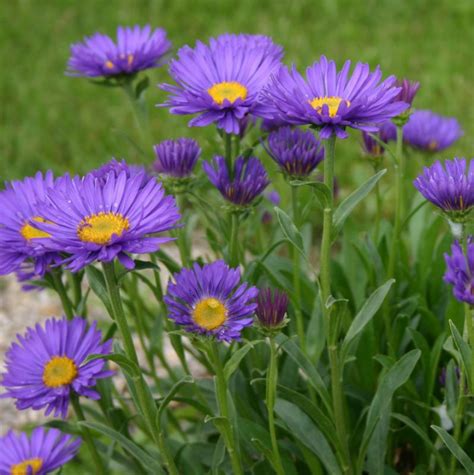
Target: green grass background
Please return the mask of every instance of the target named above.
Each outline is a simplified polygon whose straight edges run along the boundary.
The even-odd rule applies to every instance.
[[[268,0],[135,0],[114,1],[106,0],[3,0],[0,9],[0,95],[0,180],[15,178],[49,168],[59,172],[84,172],[114,156],[135,160],[134,152],[125,135],[137,139],[137,132],[125,97],[120,91],[94,86],[84,79],[64,76],[70,44],[98,30],[114,36],[116,25],[149,24],[166,28],[175,48],[225,32],[246,32],[270,35],[286,49],[285,61],[303,68],[323,53],[341,63],[348,58],[370,62],[373,66],[380,64],[384,73],[418,80],[423,84],[416,101],[417,108],[430,108],[442,114],[457,116],[466,134],[445,156],[472,156],[474,124],[474,2],[470,0],[325,0],[272,1]],[[210,132],[187,128],[188,117],[170,115],[168,110],[151,108],[151,128],[154,142],[177,136],[209,137]],[[152,86],[146,95],[150,106],[163,101],[166,95],[154,85],[168,79],[166,67],[149,73]],[[342,148],[351,149],[357,154],[359,135],[353,132]],[[205,140],[206,153],[214,152]]]

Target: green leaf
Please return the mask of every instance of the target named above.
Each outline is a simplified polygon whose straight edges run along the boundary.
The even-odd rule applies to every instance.
[[[416,364],[420,357],[421,353],[419,350],[412,350],[406,354],[391,367],[382,377],[375,395],[370,406],[367,416],[366,426],[364,432],[359,452],[358,466],[362,467],[369,443],[376,426],[384,411],[391,403],[393,395],[398,388],[406,383],[414,369]]]
[[[152,474],[160,475],[164,473],[160,464],[155,458],[150,455],[143,449],[120,433],[105,425],[100,423],[81,421],[78,424],[101,433],[117,443],[127,452],[134,457]]]
[[[92,266],[87,266],[85,270],[89,284],[92,290],[102,302],[106,308],[110,316],[113,318],[113,313],[104,277],[101,271],[96,268]]]
[[[132,361],[122,354],[117,353],[107,354],[109,355],[97,354],[91,355],[86,358],[85,363],[96,360],[100,359],[109,360],[114,362],[118,365],[131,377],[137,377],[141,375],[141,372],[138,366]]]
[[[318,457],[331,475],[338,475],[342,474],[336,458],[328,442],[322,433],[305,413],[299,409],[299,407],[287,401],[281,399],[277,399],[275,407],[275,411],[278,416],[285,424],[288,428],[289,432],[295,437]]]
[[[325,384],[316,368],[312,363],[294,342],[295,341],[290,340],[284,335],[280,334],[275,339],[278,344],[298,366],[308,379],[307,382],[316,390],[322,401],[328,414],[332,415],[332,405],[330,397]]]
[[[138,100],[148,87],[149,87],[150,81],[148,76],[146,76],[136,84],[135,91],[135,96]]]
[[[449,323],[453,339],[459,351],[462,362],[464,367],[467,378],[469,388],[473,388],[472,374],[471,369],[471,360],[472,351],[469,346],[464,340],[458,330],[451,319]]]
[[[459,445],[456,441],[447,431],[440,427],[435,425],[431,425],[431,427],[439,436],[443,442],[450,451],[463,466],[466,470],[468,474],[474,474],[474,462]]]
[[[277,216],[280,226],[284,235],[298,250],[306,259],[306,257],[302,235],[295,225],[290,217],[281,209],[277,207],[273,207]]]
[[[342,228],[343,224],[352,211],[359,203],[362,200],[367,196],[387,170],[383,169],[374,175],[365,182],[345,199],[340,204],[335,211],[333,216],[334,238]]]
[[[323,182],[317,181],[308,181],[294,180],[290,182],[290,186],[310,186],[315,194],[317,199],[320,203],[322,208],[327,208],[331,200],[331,193],[329,189]]]
[[[349,347],[351,343],[364,329],[379,309],[388,293],[395,280],[391,279],[374,291],[366,301],[352,322],[346,335],[342,347],[343,360],[344,362],[345,356],[349,354]]]
[[[186,375],[173,385],[170,390],[160,403],[159,408],[157,412],[157,419],[159,419],[169,403],[172,401],[176,393],[180,390],[183,385],[190,384],[194,384],[194,380],[190,375]],[[160,427],[159,420],[157,420],[157,426]]]
[[[264,340],[260,340],[256,341],[250,341],[233,353],[232,355],[226,363],[224,369],[224,374],[227,381],[237,369],[240,363],[250,350],[254,348],[255,345],[262,342]]]

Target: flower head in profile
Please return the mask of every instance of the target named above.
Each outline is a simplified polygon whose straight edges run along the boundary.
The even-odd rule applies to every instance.
[[[201,153],[201,149],[199,145],[195,140],[188,138],[180,138],[176,140],[166,140],[154,146],[156,158],[153,167],[157,173],[176,178],[185,178],[191,175]]]
[[[37,427],[32,432],[30,437],[25,433],[15,434],[12,430],[0,438],[0,474],[10,475],[45,475],[51,473],[61,467],[74,458],[81,444],[81,439],[63,433],[57,429],[46,429],[42,427]]]
[[[362,132],[362,138],[363,140],[362,145],[364,153],[369,156],[376,158],[379,158],[384,155],[385,147],[371,136],[374,135],[382,142],[387,145],[389,141],[396,140],[396,127],[391,121],[387,121],[378,126],[378,131],[370,133],[366,132]]]
[[[46,250],[42,244],[44,238],[49,237],[49,233],[38,228],[38,224],[46,222],[45,217],[41,214],[40,207],[47,199],[49,192],[52,188],[60,188],[62,179],[54,179],[52,172],[44,173],[39,172],[33,177],[28,177],[20,181],[13,181],[6,184],[6,189],[0,193],[0,275],[16,272],[24,279],[36,276],[42,277],[51,265],[60,260],[57,252]]]
[[[28,328],[24,336],[18,336],[18,342],[12,343],[6,354],[6,370],[0,383],[7,391],[0,396],[16,399],[16,407],[20,410],[31,408],[35,410],[46,408],[46,416],[52,412],[57,416],[66,417],[70,399],[72,393],[94,399],[100,399],[99,393],[93,389],[98,379],[107,377],[114,373],[105,369],[105,361],[101,359],[84,362],[88,356],[98,354],[106,355],[110,353],[112,340],[102,343],[102,334],[95,321],[90,327],[83,318],[77,317],[71,320],[51,318],[42,326],[38,324],[33,328]]]
[[[238,340],[243,329],[253,323],[253,314],[257,305],[254,301],[258,294],[258,289],[240,281],[241,277],[238,269],[230,268],[222,260],[202,266],[196,263],[191,269],[183,269],[178,273],[174,275],[174,282],[169,283],[167,293],[164,299],[169,311],[169,317],[178,325],[184,326],[187,331],[214,337],[220,340],[227,341]]]
[[[267,330],[276,330],[280,329],[284,326],[289,300],[286,293],[278,290],[273,290],[268,288],[260,290],[257,300],[257,308],[255,312],[261,327]]]
[[[99,176],[93,173],[67,180],[64,189],[50,193],[48,205],[42,211],[47,222],[41,224],[41,229],[50,235],[43,243],[48,249],[68,254],[65,261],[71,271],[76,272],[95,261],[110,262],[116,258],[129,269],[134,267],[134,262],[129,255],[155,252],[161,243],[169,241],[170,237],[159,237],[155,234],[173,229],[180,217],[174,198],[165,194],[162,185],[158,183],[154,177],[148,176],[144,170],[134,173],[126,169],[119,172],[114,170]]]
[[[403,137],[405,142],[409,145],[417,149],[429,152],[438,152],[446,149],[459,139],[463,133],[459,123],[456,118],[445,117],[428,110],[416,110],[410,117],[403,129]]]
[[[194,48],[186,46],[178,50],[178,58],[170,62],[170,74],[177,85],[162,84],[161,88],[171,94],[163,106],[170,107],[170,113],[184,115],[199,114],[189,122],[189,126],[206,126],[215,122],[217,127],[235,135],[240,134],[247,116],[252,113],[258,103],[261,90],[268,83],[270,76],[278,69],[283,53],[282,48],[274,44],[270,38],[262,35],[226,34],[209,40],[209,46],[199,41]]]
[[[303,125],[310,124],[321,128],[320,137],[325,139],[335,134],[340,138],[348,137],[345,129],[349,127],[367,131],[377,131],[377,124],[398,115],[407,109],[408,103],[395,100],[401,89],[395,86],[396,79],[393,75],[381,82],[382,74],[378,66],[372,73],[368,64],[357,63],[349,78],[351,62],[347,60],[342,69],[338,72],[334,61],[328,61],[324,55],[306,70],[306,80],[295,68],[289,69],[282,66],[262,92],[263,104],[258,111],[258,115],[271,119],[280,119],[290,125]]]
[[[232,178],[229,174],[224,157],[220,156],[216,156],[212,163],[204,162],[203,167],[210,181],[219,191],[226,200],[238,206],[249,206],[263,191],[269,183],[268,176],[263,165],[257,158],[253,157],[245,158],[241,156],[236,159],[233,168]]]
[[[107,162],[99,167],[95,169],[90,171],[89,174],[100,180],[105,184],[107,180],[108,175],[111,173],[117,177],[124,171],[128,179],[140,174],[143,179],[142,184],[144,185],[148,180],[152,178],[150,174],[147,174],[144,166],[138,165],[129,165],[124,159],[118,160],[113,158]]]
[[[465,252],[458,241],[454,242],[451,248],[451,255],[445,253],[445,259],[447,267],[444,277],[444,281],[453,286],[453,293],[456,299],[474,306],[474,243],[471,235],[467,243]]]
[[[108,77],[133,75],[139,71],[160,66],[166,53],[170,50],[171,45],[164,30],[159,28],[153,30],[149,25],[142,27],[138,26],[130,27],[118,26],[116,42],[105,34],[97,33],[85,38],[83,42],[71,44],[71,55],[69,59],[67,73],[74,76],[91,77]]]
[[[405,78],[401,80],[397,80],[396,85],[401,88],[399,93],[395,99],[395,100],[405,102],[411,106],[416,95],[420,87],[420,83],[416,81],[411,81]]]
[[[435,162],[432,166],[424,168],[424,172],[415,179],[414,185],[424,197],[449,215],[451,219],[455,220],[462,219],[471,211],[474,204],[474,159],[467,163],[465,158],[455,158],[452,160],[445,160],[444,165],[439,161]]]
[[[289,126],[280,128],[269,135],[267,151],[270,156],[279,166],[286,175],[296,178],[303,178],[309,176],[320,162],[324,159],[324,149],[319,141],[310,130],[304,131],[296,128],[292,130]]]

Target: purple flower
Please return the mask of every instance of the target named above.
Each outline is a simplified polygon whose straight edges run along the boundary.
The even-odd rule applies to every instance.
[[[324,149],[321,145],[320,141],[316,139],[311,130],[303,131],[299,129],[293,129],[290,127],[282,127],[269,135],[267,152],[271,157],[280,167],[284,173],[292,177],[301,178],[309,176],[316,167],[324,158]]]
[[[346,126],[367,131],[377,131],[375,125],[398,115],[407,109],[408,104],[394,100],[401,90],[395,86],[396,77],[392,76],[380,83],[382,74],[378,66],[372,73],[367,64],[357,63],[352,75],[348,78],[351,62],[347,60],[340,72],[336,71],[335,61],[328,61],[324,55],[306,70],[306,81],[294,66],[291,70],[282,66],[263,91],[263,104],[258,108],[257,115],[271,119],[280,119],[291,125],[302,125],[311,124],[321,128],[320,137],[325,139],[335,134],[340,138],[347,138]]]
[[[180,217],[174,198],[165,195],[162,185],[158,183],[154,177],[148,177],[144,171],[135,173],[125,170],[118,172],[114,170],[102,176],[95,176],[94,172],[83,177],[75,177],[67,181],[64,190],[54,190],[50,193],[48,205],[41,209],[46,222],[41,224],[40,229],[49,233],[50,237],[43,240],[46,247],[50,250],[69,254],[65,261],[71,271],[76,272],[95,261],[109,262],[117,258],[127,269],[134,268],[134,263],[128,254],[139,254],[155,252],[161,244],[172,239],[168,237],[156,237],[156,233],[164,232],[173,228]]]
[[[467,164],[466,159],[462,158],[455,158],[452,160],[446,160],[443,167],[440,161],[435,162],[432,166],[424,168],[424,172],[414,180],[414,185],[423,196],[445,212],[450,213],[453,217],[457,216],[461,218],[471,211],[471,209],[474,204],[474,159]]]
[[[245,119],[257,105],[262,88],[269,80],[271,74],[277,70],[283,54],[282,48],[274,44],[270,38],[260,35],[226,34],[210,40],[208,45],[198,41],[194,49],[186,46],[178,50],[178,58],[170,62],[170,74],[177,85],[162,84],[161,88],[170,93],[167,103],[160,105],[169,107],[171,113],[181,115],[200,114],[189,122],[189,126],[206,126],[215,122],[218,128],[236,135],[240,133]]]
[[[145,167],[138,165],[128,165],[126,161],[123,159],[119,161],[114,158],[108,162],[98,168],[93,170],[89,172],[89,174],[101,180],[104,185],[107,180],[108,174],[113,173],[117,178],[121,172],[125,172],[128,179],[140,174],[143,179],[141,184],[144,185],[153,177],[146,173]]]
[[[24,433],[15,434],[12,430],[0,438],[0,474],[5,475],[45,475],[54,471],[61,467],[74,458],[81,444],[81,438],[74,438],[70,435],[64,434],[57,429],[51,429],[47,430],[42,427],[37,427],[32,432],[31,437]]]
[[[363,149],[366,154],[375,157],[380,157],[384,154],[385,148],[378,143],[371,135],[376,135],[380,140],[386,144],[390,141],[396,140],[396,127],[391,121],[387,121],[380,125],[377,132],[367,133],[369,132],[362,132],[363,144]]]
[[[471,235],[467,241],[466,251],[466,255],[461,246],[457,241],[452,244],[451,251],[451,255],[445,253],[445,259],[447,267],[444,277],[445,282],[453,285],[453,293],[456,299],[474,306],[474,243]]]
[[[72,320],[52,318],[46,321],[43,327],[38,324],[33,328],[28,328],[24,336],[18,335],[18,343],[12,343],[6,354],[6,371],[0,384],[8,390],[0,397],[10,397],[16,399],[16,407],[20,410],[31,408],[35,410],[46,408],[46,416],[54,411],[55,416],[66,417],[71,393],[98,400],[101,396],[94,389],[97,379],[108,377],[114,372],[104,370],[105,360],[99,359],[84,363],[88,356],[98,354],[106,355],[111,352],[112,340],[102,343],[102,334],[95,321],[89,328],[84,318],[76,317]]]
[[[418,110],[412,114],[403,129],[403,137],[405,142],[415,148],[430,152],[439,152],[449,147],[461,137],[463,133],[459,124],[456,118],[445,117],[434,113],[428,110]]]
[[[84,42],[71,45],[71,55],[69,59],[67,73],[74,76],[91,77],[105,76],[105,77],[125,75],[132,75],[142,70],[158,67],[162,64],[164,55],[170,50],[171,44],[167,38],[166,33],[163,29],[158,28],[152,31],[151,27],[148,25],[142,28],[138,26],[117,28],[117,40],[116,44],[109,36],[97,32],[90,37],[85,37]]]
[[[245,158],[240,156],[235,161],[232,176],[230,179],[224,156],[216,156],[212,163],[203,162],[203,168],[212,184],[218,189],[223,197],[228,201],[239,206],[245,206],[250,205],[255,198],[260,195],[269,183],[269,179],[264,167],[258,159],[254,157]]]
[[[274,191],[270,191],[267,193],[265,193],[265,197],[275,206],[279,206],[281,202],[281,198],[279,193],[277,191],[273,190]]]
[[[176,178],[185,178],[191,175],[201,153],[201,149],[195,140],[188,138],[180,138],[176,140],[166,140],[154,146],[156,158],[153,167],[156,172]]]
[[[42,242],[49,234],[38,227],[39,223],[46,222],[40,211],[41,204],[46,201],[50,189],[60,187],[63,179],[54,179],[52,172],[48,171],[45,175],[39,172],[33,177],[28,177],[21,181],[13,181],[6,184],[6,190],[0,192],[0,275],[16,272],[22,276],[22,280],[36,276],[43,276],[47,271],[50,265],[60,260],[57,252],[50,252],[43,247]]]
[[[187,331],[214,337],[224,341],[239,340],[242,329],[254,323],[252,315],[258,305],[254,301],[258,294],[258,290],[254,287],[250,287],[245,283],[240,283],[240,269],[232,269],[227,266],[224,261],[220,260],[213,263],[202,266],[196,263],[192,269],[182,269],[179,273],[174,275],[174,283],[170,282],[164,300],[168,308],[169,316],[176,324],[184,326]]]
[[[257,300],[257,308],[255,312],[259,321],[260,325],[267,329],[276,329],[281,328],[285,318],[289,301],[287,294],[284,292],[277,290],[272,291],[270,288],[260,290]]]
[[[397,80],[396,85],[401,88],[401,89],[395,100],[400,101],[407,103],[411,106],[413,102],[414,98],[418,91],[420,87],[420,83],[416,81],[411,81],[405,78],[401,80]]]

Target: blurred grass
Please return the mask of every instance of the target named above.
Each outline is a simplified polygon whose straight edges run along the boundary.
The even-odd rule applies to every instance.
[[[116,25],[149,24],[166,28],[175,48],[228,31],[269,34],[286,49],[285,61],[303,68],[323,53],[341,62],[348,58],[381,65],[385,75],[392,74],[419,80],[423,85],[416,102],[417,108],[430,108],[442,114],[457,116],[466,134],[446,155],[473,156],[474,108],[474,63],[472,53],[474,42],[474,3],[470,0],[379,0],[296,0],[292,2],[263,0],[216,1],[212,0],[140,0],[130,1],[82,0],[18,0],[2,3],[0,37],[1,56],[0,91],[0,180],[16,178],[52,167],[57,172],[84,172],[114,156],[135,160],[134,152],[123,131],[135,138],[137,133],[126,99],[120,91],[105,89],[89,84],[87,80],[64,76],[70,44],[96,31],[114,34]],[[202,129],[187,129],[187,117],[170,115],[167,110],[151,108],[150,115],[154,142],[182,135],[203,137]],[[165,93],[153,86],[146,97],[151,105],[164,101]],[[166,68],[149,72],[152,85],[167,79]],[[346,150],[360,139],[357,132],[341,147]]]

